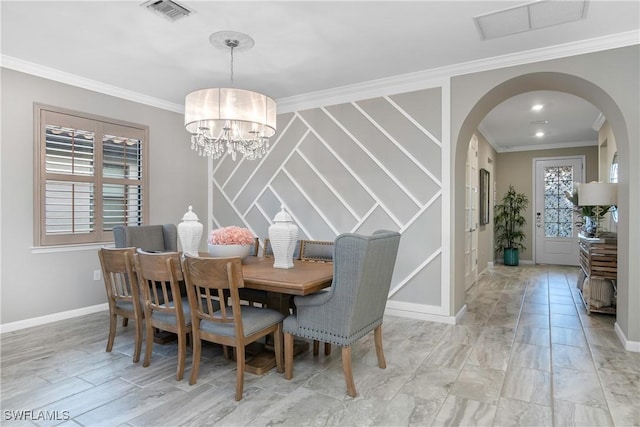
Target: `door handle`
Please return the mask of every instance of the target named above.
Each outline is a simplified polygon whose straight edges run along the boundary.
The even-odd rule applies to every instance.
[[[542,221],[541,212],[537,212],[536,215],[536,227],[541,228],[542,226]]]

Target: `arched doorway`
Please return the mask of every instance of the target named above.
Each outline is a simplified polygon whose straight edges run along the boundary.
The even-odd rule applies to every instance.
[[[453,276],[452,303],[452,311],[457,312],[463,307],[464,298],[464,253],[464,216],[459,213],[464,212],[464,192],[460,190],[465,187],[465,164],[469,142],[483,117],[501,102],[516,95],[526,92],[538,90],[551,90],[565,92],[583,98],[599,109],[609,122],[618,145],[619,155],[619,183],[618,194],[620,218],[619,227],[619,251],[619,264],[629,265],[629,253],[623,249],[629,247],[628,225],[630,220],[628,172],[629,164],[628,154],[629,150],[629,137],[626,122],[620,109],[611,96],[598,86],[583,78],[559,72],[534,72],[511,78],[493,87],[480,97],[463,119],[455,140],[454,171],[452,186],[452,210],[455,214],[451,232],[454,237],[452,263]],[[618,295],[618,315],[628,320],[629,304],[629,278],[627,272],[619,270]]]

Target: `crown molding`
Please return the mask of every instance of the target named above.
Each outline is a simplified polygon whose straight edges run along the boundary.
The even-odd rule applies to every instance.
[[[299,111],[306,109],[358,100],[433,87],[439,82],[452,77],[479,72],[584,54],[617,48],[640,44],[640,30],[635,30],[612,35],[510,54],[411,73],[354,84],[331,89],[282,98],[277,100],[279,113]]]
[[[114,86],[48,67],[6,55],[0,57],[0,66],[10,69],[39,77],[108,95],[154,107],[183,114],[184,112],[184,106]]]
[[[612,35],[515,53],[416,72],[363,82],[315,92],[277,99],[278,113],[284,113],[376,97],[446,85],[451,77],[513,66],[521,65],[640,44],[640,29]],[[44,78],[155,107],[183,114],[184,106],[65,72],[2,54],[0,58],[0,66]]]
[[[543,144],[528,145],[505,147],[495,150],[499,153],[505,153],[527,151],[547,150],[552,149],[575,148],[579,147],[594,146],[598,145],[598,140],[590,140],[588,141],[576,141],[555,143]]]

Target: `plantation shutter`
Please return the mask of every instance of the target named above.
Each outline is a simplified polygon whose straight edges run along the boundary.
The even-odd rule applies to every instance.
[[[144,153],[146,129],[129,126],[42,109],[40,113],[39,192],[37,203],[39,207],[39,233],[36,239],[36,245],[57,245],[113,241],[112,228],[117,225],[143,225],[145,216],[145,164]]]

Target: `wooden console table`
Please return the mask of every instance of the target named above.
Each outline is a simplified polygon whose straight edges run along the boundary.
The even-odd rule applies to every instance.
[[[599,238],[590,238],[580,235],[580,266],[586,277],[584,284],[578,283],[578,288],[588,314],[592,312],[616,314],[616,306],[617,254],[617,238],[615,234],[609,234]]]

